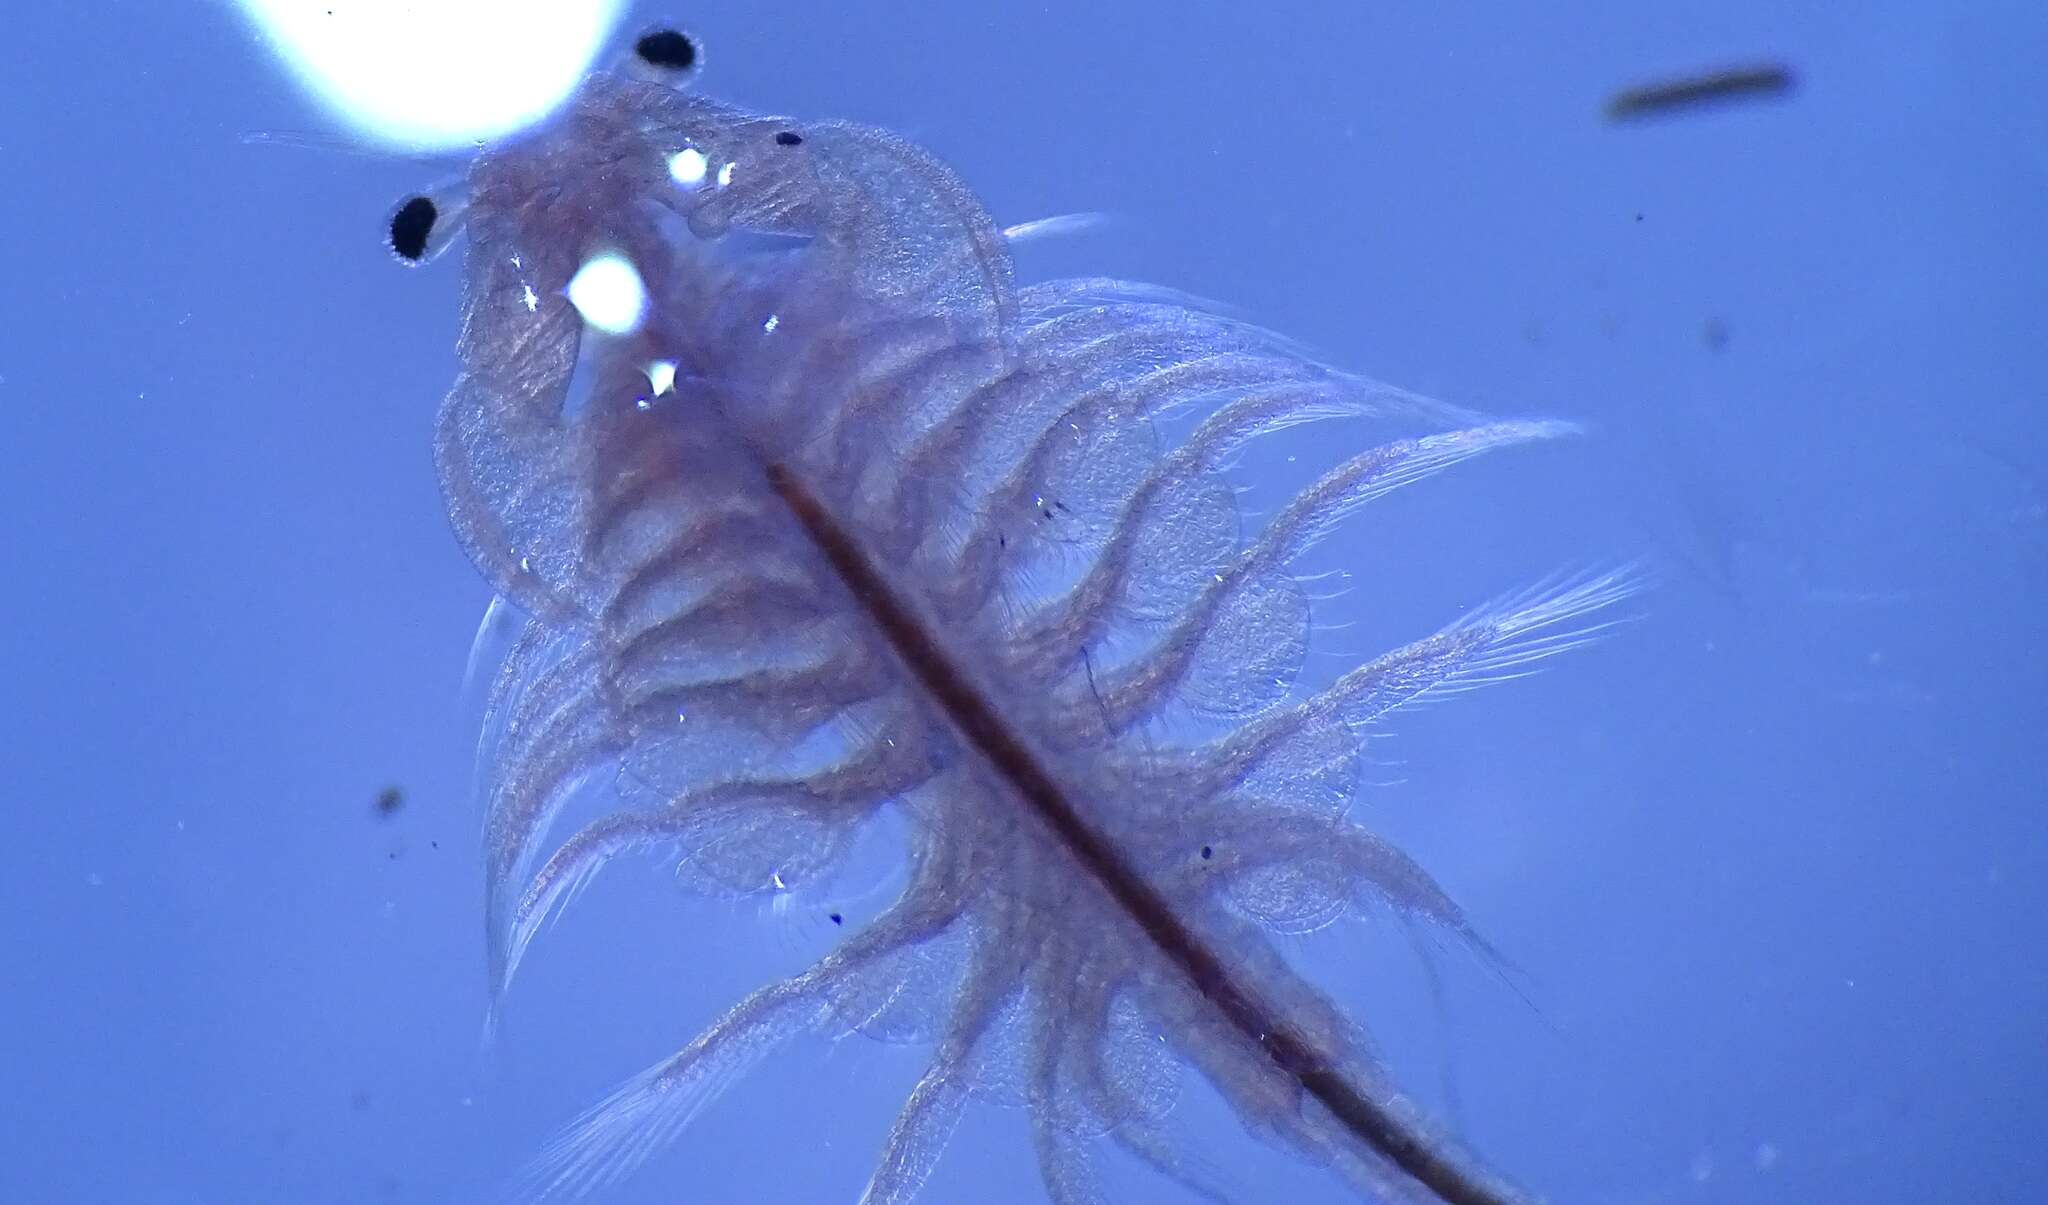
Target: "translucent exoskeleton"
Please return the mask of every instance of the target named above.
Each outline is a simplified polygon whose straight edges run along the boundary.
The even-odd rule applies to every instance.
[[[419,260],[467,232],[460,374],[437,418],[436,453],[455,530],[519,626],[490,690],[485,741],[487,913],[496,991],[502,992],[541,921],[612,857],[651,849],[715,890],[768,893],[827,871],[884,808],[907,817],[906,884],[882,912],[805,972],[745,997],[686,1047],[628,1082],[543,1152],[529,1179],[535,1196],[572,1197],[632,1171],[776,1043],[811,1029],[888,1028],[929,1042],[930,1064],[890,1130],[863,1201],[909,1201],[925,1182],[962,1107],[979,1093],[1025,1105],[1048,1193],[1060,1203],[1098,1201],[1090,1155],[1110,1143],[1213,1198],[1164,1117],[1174,1075],[1192,1066],[1255,1131],[1333,1169],[1372,1199],[1500,1203],[1519,1194],[1407,1105],[1369,1055],[1359,1023],[1295,972],[1273,941],[1356,910],[1389,910],[1477,944],[1461,911],[1415,863],[1350,818],[1368,727],[1416,699],[1499,677],[1591,638],[1632,584],[1626,573],[1584,574],[1483,607],[1312,692],[1295,688],[1311,631],[1296,559],[1367,502],[1481,453],[1568,434],[1557,421],[1493,421],[1315,362],[1289,341],[1164,290],[1093,278],[1017,284],[1003,231],[956,175],[928,153],[878,129],[744,113],[681,89],[695,50],[663,31],[617,71],[593,76],[558,119],[478,158],[466,189],[395,210],[394,248]],[[1332,424],[1333,464],[1260,523],[1242,518],[1226,472],[1250,440],[1307,422]],[[569,286],[596,261],[627,266],[641,289],[612,334],[589,334]],[[602,778],[619,804],[576,832],[550,832],[567,798]]]

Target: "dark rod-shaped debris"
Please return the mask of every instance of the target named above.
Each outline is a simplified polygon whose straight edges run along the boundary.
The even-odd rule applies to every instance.
[[[1631,87],[1614,94],[1606,104],[1606,116],[1613,121],[1637,120],[1710,104],[1767,99],[1786,95],[1794,88],[1794,74],[1783,64],[1765,63],[1719,70],[1664,82]]]

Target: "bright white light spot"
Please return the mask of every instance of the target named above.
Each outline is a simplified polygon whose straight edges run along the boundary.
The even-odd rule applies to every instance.
[[[678,184],[688,188],[693,188],[701,184],[708,171],[708,162],[705,156],[695,148],[685,148],[670,158],[669,168],[671,176]]]
[[[347,0],[343,3],[312,3],[307,0],[238,0],[251,21],[305,87],[321,104],[367,139],[408,150],[446,150],[494,138],[540,119],[570,94],[613,29],[625,6],[618,0],[454,0]]]
[[[530,557],[522,555],[519,561],[519,567],[522,573],[531,573]]]
[[[672,390],[678,366],[674,361],[658,360],[651,363],[646,370],[655,396],[659,396]]]
[[[780,891],[787,890],[787,884],[780,875],[778,871],[771,871],[770,879],[772,885],[775,890]]]
[[[636,270],[623,256],[608,252],[593,257],[580,268],[567,287],[567,297],[590,325],[608,334],[623,335],[637,329],[645,312],[648,296]]]
[[[717,176],[717,182],[720,187],[730,186],[737,163],[728,161],[720,169]]]
[[[772,333],[779,327],[779,315],[770,314],[764,322],[762,328],[765,333]]]
[[[529,312],[537,312],[539,298],[530,285],[522,285],[524,303]]]

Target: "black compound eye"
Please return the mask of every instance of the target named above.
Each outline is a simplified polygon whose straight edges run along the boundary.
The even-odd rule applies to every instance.
[[[792,131],[785,130],[775,134],[775,141],[778,145],[788,147],[800,145],[803,141],[800,135]]]
[[[642,62],[664,71],[687,72],[696,65],[699,55],[697,45],[688,35],[674,29],[657,29],[644,34],[635,42],[634,53]]]
[[[393,252],[402,260],[410,264],[419,264],[425,257],[434,228],[440,216],[438,207],[432,199],[423,195],[411,198],[403,203],[392,216],[389,232],[389,244]]]

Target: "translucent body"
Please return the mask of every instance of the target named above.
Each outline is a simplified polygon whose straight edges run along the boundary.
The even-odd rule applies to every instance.
[[[1164,1123],[1178,1066],[1194,1066],[1256,1130],[1389,1200],[1513,1200],[1404,1105],[1373,1062],[1357,1024],[1287,966],[1269,935],[1313,930],[1349,909],[1388,908],[1470,937],[1460,911],[1415,863],[1347,818],[1368,725],[1418,696],[1491,678],[1588,637],[1587,614],[1627,592],[1618,576],[1588,577],[1512,600],[1366,663],[1308,698],[1292,688],[1308,644],[1309,602],[1289,566],[1362,504],[1481,452],[1564,434],[1560,423],[1487,421],[1315,363],[1286,341],[1158,291],[1094,279],[1015,286],[1002,232],[949,169],[881,131],[749,115],[644,79],[600,74],[553,127],[481,158],[473,171],[460,377],[441,410],[437,448],[452,520],[478,568],[527,618],[493,685],[486,739],[488,913],[498,991],[543,919],[610,858],[632,849],[666,850],[698,885],[734,893],[781,891],[827,871],[882,807],[911,816],[908,885],[880,915],[803,975],[764,988],[589,1114],[542,1157],[532,1182],[540,1194],[575,1194],[631,1171],[776,1042],[812,1027],[856,1028],[931,1042],[933,1061],[892,1128],[864,1200],[907,1201],[926,1179],[965,1100],[976,1094],[1026,1105],[1048,1191],[1059,1202],[1097,1201],[1089,1152],[1107,1139],[1210,1195]],[[1246,530],[1222,471],[1258,435],[1312,420],[1338,422],[1355,449],[1255,530]],[[633,261],[653,296],[644,328],[588,347],[561,286],[600,251]],[[549,830],[568,796],[599,775],[614,778],[623,806],[557,841]],[[686,149],[704,156],[703,181],[682,186],[669,163]],[[676,364],[674,391],[655,394],[646,366]],[[770,250],[742,246],[737,233],[791,240]]]

